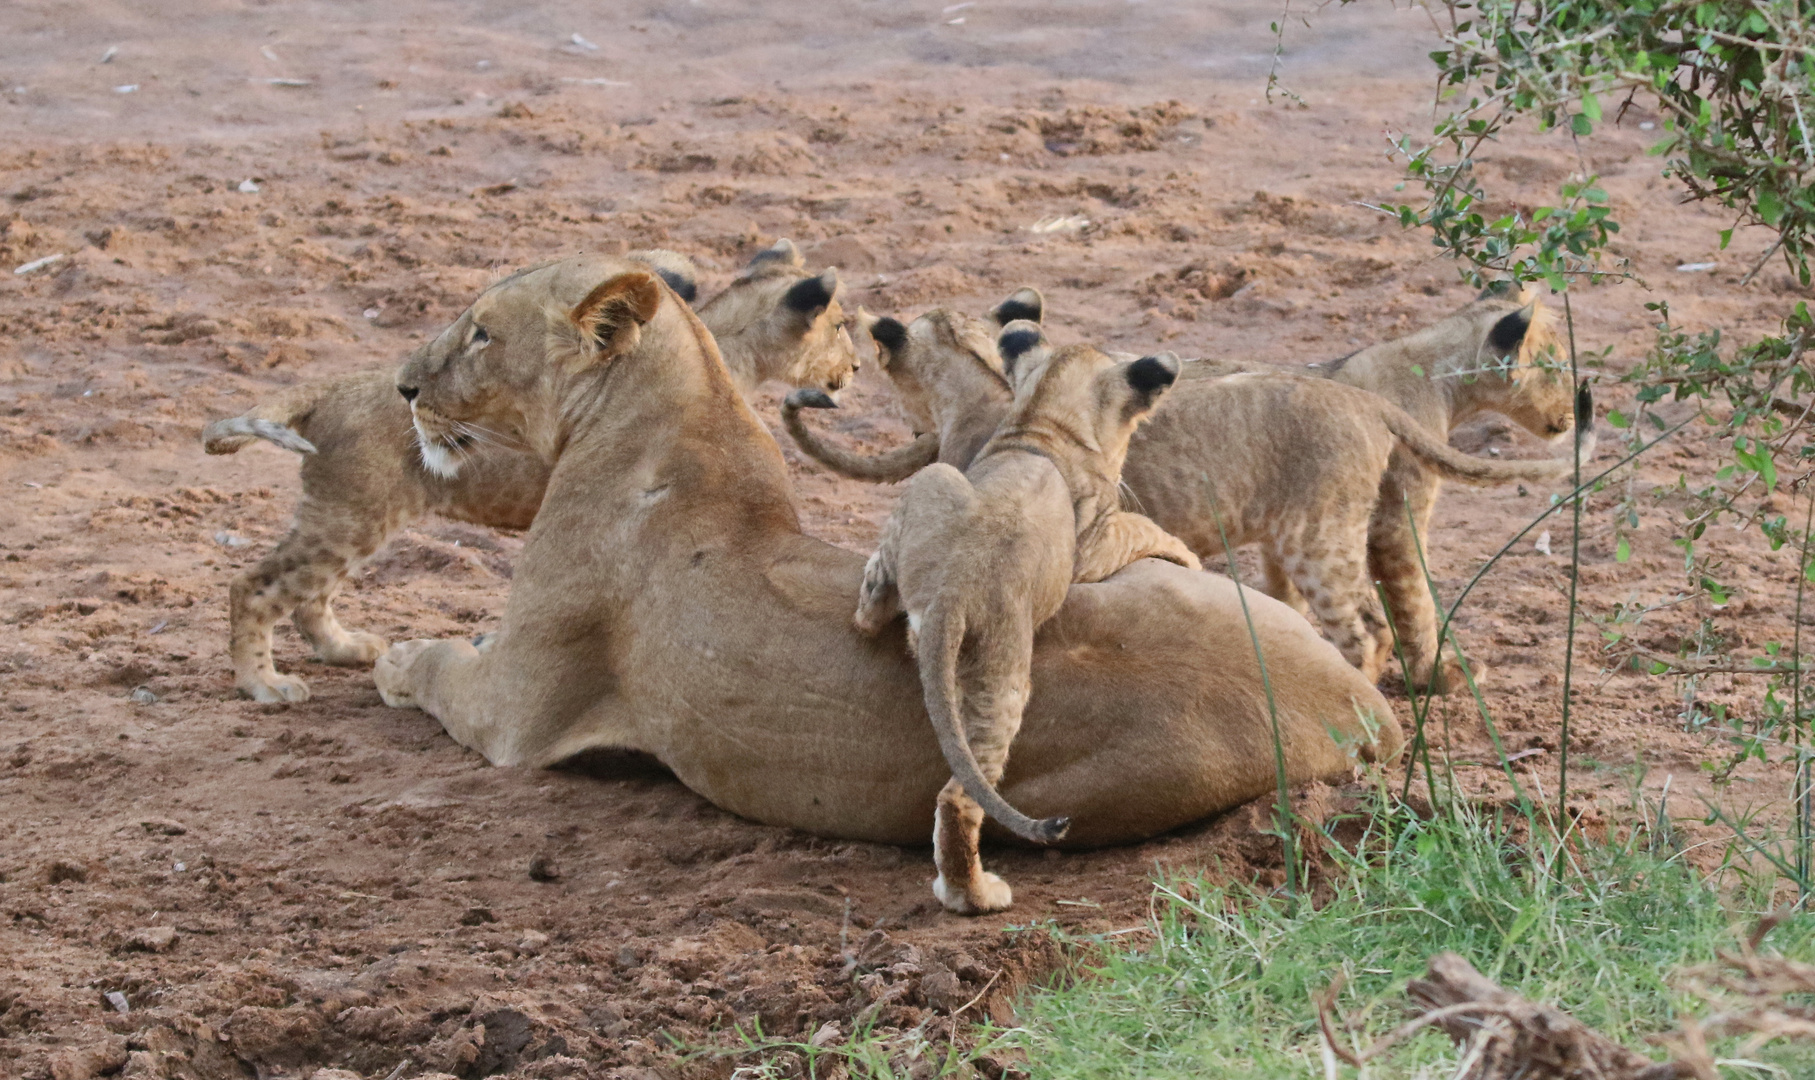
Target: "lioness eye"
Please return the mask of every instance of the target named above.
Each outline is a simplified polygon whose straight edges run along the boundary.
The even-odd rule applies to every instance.
[[[474,347],[482,347],[488,344],[491,340],[489,334],[482,328],[475,327],[469,344]]]

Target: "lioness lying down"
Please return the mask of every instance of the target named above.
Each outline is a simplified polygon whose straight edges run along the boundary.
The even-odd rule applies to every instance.
[[[406,524],[430,512],[497,528],[527,529],[541,503],[548,467],[504,431],[469,424],[446,447],[418,442],[411,431],[408,405],[395,391],[393,371],[386,369],[300,385],[244,415],[210,424],[203,436],[209,454],[232,454],[258,437],[303,454],[303,493],[292,530],[259,564],[235,577],[230,592],[230,650],[238,691],[258,701],[302,701],[309,696],[304,680],[274,670],[271,630],[286,612],[323,662],[346,665],[371,663],[388,645],[376,634],[345,630],[336,620],[331,603],[350,572]],[[701,308],[701,318],[716,333],[736,385],[746,396],[767,379],[840,390],[850,379],[858,362],[839,301],[837,272],[810,273],[791,241],[783,240],[757,256],[728,288]],[[682,256],[658,251],[630,256],[655,268],[689,301],[694,296],[694,267]],[[476,336],[467,349],[482,350],[488,341]]]
[[[1122,478],[1131,503],[1207,561],[1224,555],[1223,533],[1231,546],[1262,544],[1270,594],[1290,602],[1302,596],[1329,639],[1370,679],[1377,679],[1391,653],[1391,638],[1370,578],[1369,541],[1394,454],[1401,453],[1436,475],[1478,484],[1558,480],[1570,467],[1564,460],[1494,462],[1459,453],[1431,435],[1403,411],[1374,394],[1320,379],[1284,374],[1252,374],[1184,380],[1130,443]],[[933,458],[959,467],[1009,407],[1009,379],[985,323],[953,312],[933,311],[907,326],[885,318],[872,325],[881,361],[913,423],[926,433],[907,446],[873,458],[856,457],[826,444],[803,425],[798,409],[833,407],[832,399],[809,389],[793,392],[783,407],[784,424],[805,453],[842,474],[873,480],[901,480]],[[1430,684],[1433,651],[1415,652],[1408,640],[1406,654],[1414,684]],[[1411,559],[1380,560],[1424,588],[1423,567],[1414,548]],[[1037,311],[1037,295],[1022,289],[994,313]],[[1435,643],[1434,607],[1427,602],[1419,611],[1434,623],[1423,638]],[[1410,540],[1410,530],[1381,530],[1380,536]]]
[[[902,844],[925,843],[949,769],[933,736],[899,622],[870,639],[851,626],[864,558],[802,534],[781,449],[741,399],[706,327],[648,268],[624,259],[578,256],[500,282],[399,370],[421,437],[445,448],[465,425],[478,425],[531,448],[550,471],[546,494],[514,572],[502,625],[481,651],[464,638],[395,644],[373,671],[386,702],[426,709],[459,741],[498,765],[547,766],[593,749],[648,753],[717,806],[753,819],[833,837]],[[1031,696],[999,792],[1033,816],[1070,815],[1069,847],[1141,840],[1263,795],[1274,786],[1273,729],[1236,587],[1227,579],[1145,559],[1097,584],[1071,586],[1059,614],[1035,635]],[[1360,759],[1392,759],[1403,740],[1386,701],[1292,610],[1256,593],[1249,602],[1267,663],[1295,675],[1273,687],[1288,782],[1346,775]],[[468,348],[480,330],[491,344]]]
[[[1086,345],[1022,358],[1013,404],[999,429],[964,472],[936,462],[916,474],[899,500],[866,567],[854,621],[860,631],[873,635],[905,612],[909,648],[917,656],[925,704],[953,779],[940,792],[934,830],[935,894],[947,909],[966,915],[1001,910],[1013,902],[1008,883],[981,868],[977,837],[985,814],[1023,839],[1047,844],[1062,838],[1070,822],[1061,816],[1035,822],[1009,805],[995,790],[1029,697],[1035,631],[1059,612],[1072,581],[1095,582],[1150,554],[1197,569],[1196,557],[1145,517],[1120,510],[1116,480],[1129,437],[1177,378],[1178,362],[1170,353],[1119,364]]]

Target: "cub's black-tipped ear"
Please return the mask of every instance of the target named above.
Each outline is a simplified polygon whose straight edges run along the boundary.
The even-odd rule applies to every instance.
[[[1127,382],[1135,390],[1144,394],[1151,394],[1171,386],[1177,379],[1180,369],[1180,360],[1174,353],[1166,352],[1139,359],[1130,364],[1126,373]]]
[[[1529,305],[1505,316],[1494,325],[1488,336],[1488,344],[1493,351],[1501,355],[1510,355],[1518,349],[1531,325],[1535,305]]]
[[[793,391],[785,398],[784,406],[790,409],[808,408],[813,409],[835,409],[839,407],[837,402],[825,391],[815,388],[801,388]]]
[[[1520,286],[1514,279],[1501,279],[1488,283],[1477,296],[1477,300],[1484,300],[1498,298],[1510,298],[1515,297],[1519,294]]]
[[[767,249],[755,255],[747,265],[750,270],[763,265],[774,263],[783,265],[800,266],[804,265],[804,259],[796,246],[791,240],[783,238]]]
[[[1028,321],[1038,323],[1042,321],[1044,303],[1042,294],[1036,289],[1031,287],[1024,287],[1017,290],[991,311],[990,316],[998,325],[1004,327],[1015,321]]]
[[[790,288],[784,296],[783,304],[790,309],[811,319],[830,306],[839,285],[836,269],[829,269],[817,277],[802,280]]]
[[[1012,372],[1015,365],[1021,358],[1044,342],[1044,334],[1038,324],[1028,320],[1017,320],[1006,325],[997,340],[997,349],[1004,362],[1005,368]]]
[[[1580,432],[1592,429],[1594,422],[1594,404],[1589,380],[1583,379],[1577,389],[1574,406],[1574,418],[1576,429]]]
[[[883,317],[876,320],[869,328],[869,333],[878,346],[888,350],[892,353],[900,351],[906,344],[908,334],[906,326],[892,317]]]
[[[675,292],[682,300],[690,305],[696,300],[698,291],[696,283],[690,278],[676,270],[657,267],[655,272],[671,290]]]

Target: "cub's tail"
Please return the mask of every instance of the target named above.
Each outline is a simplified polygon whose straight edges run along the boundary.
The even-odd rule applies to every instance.
[[[319,400],[319,386],[303,385],[292,389],[275,400],[261,405],[241,416],[217,421],[208,425],[203,431],[203,448],[209,455],[234,454],[255,439],[262,439],[288,450],[300,453],[315,453],[317,448],[298,431],[299,427],[305,422]]]
[[[917,656],[928,712],[948,767],[970,797],[977,802],[988,815],[1016,835],[1035,843],[1050,844],[1062,838],[1069,829],[1070,819],[1062,816],[1035,820],[1012,807],[982,775],[958,716],[957,663],[965,631],[964,620],[937,607],[925,612],[918,633]]]
[[[838,408],[837,404],[826,392],[813,388],[805,388],[792,391],[784,401],[781,411],[784,426],[802,451],[819,463],[846,477],[876,483],[900,482],[937,459],[940,448],[938,434],[922,434],[913,442],[878,455],[866,456],[848,452],[821,441],[798,416],[801,408],[823,409]]]
[[[1445,478],[1481,486],[1519,481],[1552,482],[1569,476],[1574,468],[1574,457],[1503,461],[1478,457],[1460,452],[1438,438],[1398,407],[1383,401],[1380,416],[1385,425],[1404,447],[1424,464]],[[1595,446],[1592,396],[1585,381],[1577,391],[1575,436],[1581,459],[1586,461],[1593,456]]]

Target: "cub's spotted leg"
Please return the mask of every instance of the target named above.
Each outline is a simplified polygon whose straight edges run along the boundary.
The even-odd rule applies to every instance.
[[[1347,660],[1371,682],[1379,680],[1387,658],[1380,641],[1386,623],[1367,581],[1362,527],[1357,527],[1351,544],[1348,537],[1290,537],[1279,541],[1275,557],[1307,603],[1310,612],[1326,638],[1334,644]],[[1321,546],[1334,540],[1334,550],[1326,550]]]
[[[259,564],[234,578],[230,592],[230,652],[238,691],[258,702],[307,701],[310,692],[302,679],[277,673],[272,657],[272,629],[283,615],[297,612],[297,625],[323,657],[331,662],[366,662],[382,652],[383,642],[371,635],[353,635],[340,628],[328,605],[352,564],[376,551],[389,533],[382,522],[361,522],[353,515],[310,506],[305,502],[290,533]],[[351,652],[371,648],[368,638],[380,648],[356,661],[350,659]]]
[[[932,889],[944,907],[958,914],[973,915],[1005,910],[1013,903],[1013,891],[1006,881],[982,867],[979,843],[983,812],[955,779],[947,783],[938,797],[934,834],[935,864],[939,872]],[[974,664],[975,677],[959,677],[966,734],[982,775],[992,786],[998,783],[1005,770],[1009,748],[1019,728],[1030,692],[1031,634],[1025,644],[1014,647],[1027,655],[1010,657],[1004,667],[992,670],[989,661]]]
[[[1379,583],[1391,613],[1393,627],[1405,660],[1407,685],[1413,688],[1441,694],[1465,687],[1459,664],[1453,655],[1446,656],[1439,670],[1433,670],[1438,652],[1438,615],[1425,574],[1421,542],[1427,529],[1435,499],[1434,483],[1416,483],[1410,493],[1399,477],[1397,450],[1393,468],[1382,482],[1378,505],[1369,526],[1367,543],[1370,575]],[[1407,513],[1408,502],[1418,523],[1415,532]]]
[[[1265,576],[1265,590],[1268,595],[1290,606],[1300,614],[1309,618],[1309,608],[1303,596],[1296,587],[1276,556],[1269,548],[1262,556]]]
[[[351,567],[366,556],[361,554],[352,561],[325,593],[307,599],[294,610],[293,618],[298,630],[312,646],[318,658],[326,663],[338,666],[361,666],[372,663],[388,649],[388,642],[380,636],[366,632],[346,630],[338,621],[332,607],[333,600],[338,593]]]

